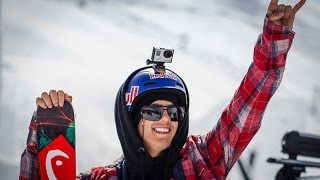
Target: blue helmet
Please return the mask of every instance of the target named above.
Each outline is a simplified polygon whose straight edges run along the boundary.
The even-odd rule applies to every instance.
[[[189,99],[187,88],[185,84],[181,78],[177,74],[172,71],[168,69],[163,70],[159,70],[153,67],[147,67],[139,70],[138,69],[136,73],[129,77],[129,81],[126,88],[125,100],[128,111],[131,112],[135,109],[135,105],[141,100],[152,97],[157,101],[156,97],[171,97],[175,96],[175,100],[170,102],[176,102],[179,106],[183,106],[187,110],[189,105],[188,103]],[[171,100],[169,99],[165,99],[166,100]],[[163,99],[165,98],[161,98],[159,99]]]

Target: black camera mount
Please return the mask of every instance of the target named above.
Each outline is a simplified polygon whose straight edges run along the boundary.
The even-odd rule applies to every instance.
[[[316,162],[296,160],[298,155],[303,156],[316,158],[320,158],[320,136],[311,134],[300,133],[296,131],[292,131],[285,134],[282,141],[282,152],[289,155],[289,159],[282,159],[268,158],[266,162],[273,163],[283,164],[283,166],[278,172],[275,179],[278,180],[292,180],[299,179],[302,172],[305,172],[305,168],[308,167],[320,168],[320,162]]]

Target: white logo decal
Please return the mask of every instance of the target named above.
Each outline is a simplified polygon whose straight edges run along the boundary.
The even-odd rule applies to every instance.
[[[167,74],[161,73],[159,74],[151,74],[149,75],[150,79],[160,79],[158,78],[165,79],[171,79],[177,81],[178,78],[176,78],[178,77],[172,74]]]
[[[46,169],[49,180],[57,180],[57,179],[53,171],[52,164],[51,166],[51,161],[54,157],[58,156],[62,156],[68,159],[69,159],[69,156],[62,151],[57,149],[55,150],[50,150],[47,155],[46,160]],[[61,166],[63,162],[59,160],[55,162],[57,166]]]
[[[134,99],[138,94],[139,88],[139,86],[133,86],[130,88],[130,92],[128,93],[126,93],[126,98],[125,96],[126,100],[126,105],[131,105]]]

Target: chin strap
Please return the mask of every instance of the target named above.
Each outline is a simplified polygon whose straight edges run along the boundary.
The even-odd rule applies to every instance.
[[[143,122],[141,122],[142,128],[142,137],[141,137],[143,142],[144,138],[144,119],[140,120]]]
[[[139,162],[141,175],[141,179],[144,180],[144,172],[142,166],[142,159],[141,159],[145,150],[143,147],[140,147],[138,151],[139,151]],[[140,120],[143,122],[141,122],[142,128],[142,135],[141,139],[142,137],[142,143],[144,139],[144,119]]]

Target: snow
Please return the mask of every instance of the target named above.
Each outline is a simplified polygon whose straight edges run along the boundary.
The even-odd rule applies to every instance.
[[[17,176],[21,152],[24,148],[30,119],[35,107],[35,99],[43,92],[52,89],[63,89],[74,97],[73,105],[76,113],[77,129],[77,172],[89,170],[92,166],[105,165],[111,163],[122,154],[116,131],[113,115],[113,109],[116,92],[122,83],[131,72],[145,64],[145,60],[151,56],[152,47],[175,48],[173,63],[167,66],[181,75],[188,85],[191,98],[190,121],[190,134],[203,134],[210,130],[207,125],[213,126],[240,83],[252,59],[252,52],[255,41],[262,28],[263,20],[268,2],[249,1],[245,3],[238,1],[220,1],[216,2],[205,0],[200,3],[196,1],[158,1],[129,0],[123,1],[88,1],[84,7],[77,6],[79,1],[39,0],[7,0],[2,2],[2,70],[0,135],[3,148],[0,149],[0,162],[9,166],[12,171],[12,179]],[[320,37],[317,33],[320,29],[319,20],[320,1],[308,1],[297,15],[294,28],[296,36],[288,57],[286,72],[280,87],[268,106],[261,129],[241,157],[246,160],[251,151],[257,152],[255,165],[251,172],[253,179],[272,179],[280,166],[265,163],[268,157],[282,157],[280,143],[284,133],[294,129],[304,132],[319,133],[320,127],[320,114],[310,112],[312,108],[320,110],[320,97],[315,89],[320,87],[319,79],[320,57],[318,44]],[[239,179],[240,173],[236,165],[230,174],[229,179]],[[309,173],[320,174],[318,169]],[[6,172],[0,171],[0,177],[9,177],[1,175]]]

